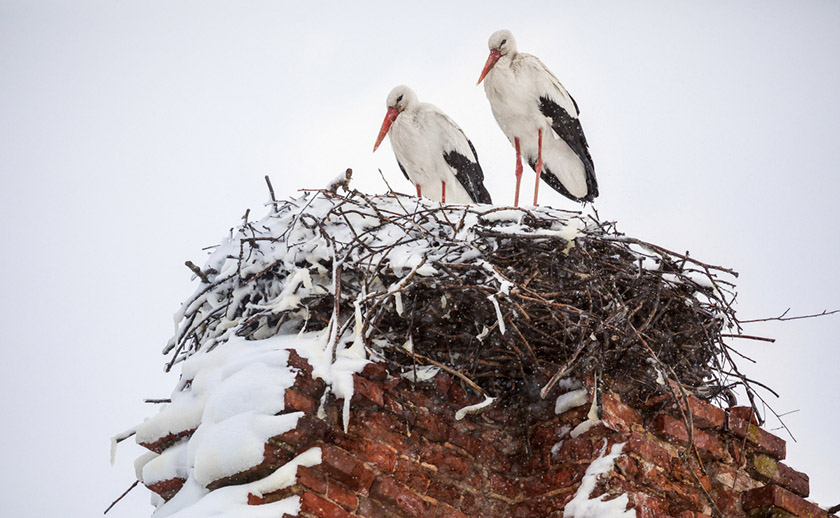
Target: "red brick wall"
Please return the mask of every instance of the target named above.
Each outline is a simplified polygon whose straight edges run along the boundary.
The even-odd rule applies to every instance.
[[[588,405],[555,416],[553,400],[528,402],[527,409],[500,406],[457,422],[453,417],[457,409],[480,401],[444,372],[431,381],[414,385],[399,377],[391,377],[381,364],[371,364],[356,378],[350,423],[346,433],[340,423],[341,401],[327,400],[325,419],[315,417],[325,386],[321,380],[312,380],[307,362],[293,353],[290,362],[301,371],[294,386],[286,392],[286,411],[304,411],[297,428],[267,442],[264,463],[245,472],[210,484],[214,488],[260,479],[299,453],[313,446],[321,446],[322,464],[298,468],[296,484],[273,494],[249,497],[249,504],[258,505],[299,494],[303,516],[327,518],[364,517],[561,517],[566,503],[573,497],[589,464],[607,447],[617,443],[626,443],[611,472],[603,476],[592,496],[626,494],[638,517],[702,518],[719,512],[728,517],[765,516],[795,516],[825,518],[829,515],[804,499],[808,494],[808,477],[781,462],[785,456],[785,441],[749,423],[749,412],[738,408],[725,411],[691,397],[688,404],[693,417],[692,443],[679,406],[668,395],[655,398],[633,410],[614,392],[602,391],[600,424],[574,439],[566,432],[587,418]],[[175,494],[183,481],[173,480],[149,488],[168,498]],[[160,450],[169,445],[155,444],[147,447]]]

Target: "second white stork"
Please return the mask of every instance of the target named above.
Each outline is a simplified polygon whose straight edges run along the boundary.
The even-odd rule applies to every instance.
[[[492,203],[491,198],[483,183],[484,176],[474,147],[454,121],[432,104],[419,102],[415,93],[407,86],[401,85],[394,88],[387,97],[387,112],[374,147],[374,153],[387,134],[399,166],[406,178],[416,186],[417,194],[436,201],[460,204],[481,203]]]
[[[514,38],[510,31],[502,30],[491,34],[488,43],[490,54],[477,83],[483,83],[495,119],[516,150],[516,187],[514,204],[518,206],[523,155],[537,174],[533,205],[537,204],[540,178],[561,194],[575,201],[591,201],[599,194],[593,163],[579,118],[579,110],[575,101],[559,81],[539,59],[529,54],[518,52]]]

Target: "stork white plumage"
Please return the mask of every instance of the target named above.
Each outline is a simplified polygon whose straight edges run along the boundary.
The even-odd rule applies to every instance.
[[[407,86],[401,85],[394,88],[387,97],[387,112],[373,150],[375,152],[387,133],[390,137],[390,142],[399,166],[406,178],[416,186],[418,196],[422,195],[434,201],[462,204],[479,203],[492,203],[491,198],[483,183],[483,175],[474,147],[454,121],[432,104],[419,102],[415,93]]]
[[[516,187],[514,204],[518,206],[519,190],[522,172],[522,155],[537,173],[533,205],[537,204],[540,177],[561,194],[575,201],[591,201],[599,194],[593,164],[579,118],[579,110],[575,101],[548,68],[535,56],[518,52],[514,38],[510,31],[502,30],[492,34],[488,42],[490,54],[477,83],[483,83],[495,119],[516,150]]]

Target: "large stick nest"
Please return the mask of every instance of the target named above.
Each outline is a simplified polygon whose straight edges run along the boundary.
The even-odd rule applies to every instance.
[[[491,396],[546,394],[554,380],[566,375],[593,372],[616,380],[639,395],[659,389],[666,378],[680,382],[686,389],[709,399],[735,384],[747,382],[738,372],[724,338],[729,328],[740,330],[733,309],[735,272],[620,234],[613,225],[583,214],[539,207],[448,206],[402,195],[368,196],[355,191],[344,197],[318,190],[293,200],[274,202],[270,214],[257,223],[246,221],[213,251],[204,269],[192,268],[201,279],[199,290],[181,306],[178,331],[163,352],[171,355],[167,369],[202,348],[214,348],[234,333],[254,339],[300,330],[329,329],[336,348],[360,339],[371,353],[397,365],[432,364],[459,374],[464,381]]]

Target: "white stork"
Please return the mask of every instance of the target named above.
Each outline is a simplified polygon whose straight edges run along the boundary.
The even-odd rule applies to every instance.
[[[432,104],[419,102],[415,93],[408,86],[401,85],[394,88],[387,97],[387,112],[373,149],[374,153],[386,135],[390,135],[390,142],[399,166],[406,178],[416,186],[417,193],[435,201],[463,204],[478,203],[492,203],[491,198],[483,183],[483,175],[474,147],[454,121]]]
[[[578,118],[579,110],[575,101],[548,68],[535,56],[517,52],[516,43],[511,31],[501,30],[492,34],[488,42],[490,53],[477,83],[482,82],[494,116],[502,130],[516,149],[516,187],[514,204],[518,206],[519,190],[522,172],[522,155],[536,172],[534,205],[537,204],[540,177],[561,194],[575,201],[591,201],[599,194],[593,164],[582,127]]]

